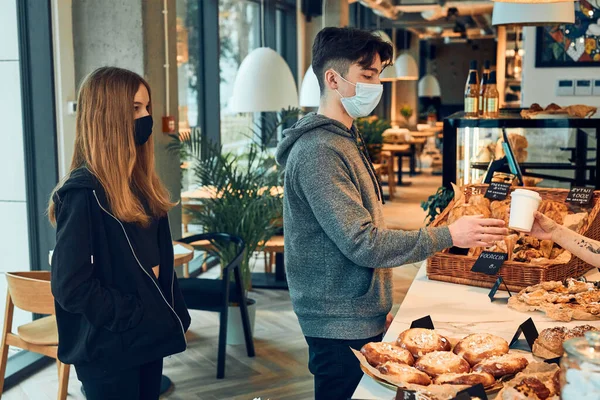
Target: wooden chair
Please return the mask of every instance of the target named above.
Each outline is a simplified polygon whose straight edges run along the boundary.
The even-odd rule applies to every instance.
[[[220,322],[218,352],[217,379],[223,379],[225,372],[225,357],[228,315],[228,310],[230,303],[237,303],[240,307],[248,357],[254,357],[255,353],[247,305],[246,292],[242,281],[240,267],[244,255],[245,245],[242,239],[227,234],[217,233],[206,233],[183,238],[178,241],[190,244],[200,241],[231,243],[236,245],[237,253],[236,258],[223,268],[223,275],[221,280],[212,279],[184,278],[178,280],[186,305],[190,309],[216,312],[220,312]],[[232,274],[235,281],[232,283]]]
[[[54,299],[51,291],[49,271],[29,271],[23,272],[6,273],[8,288],[7,292],[6,307],[2,337],[2,350],[0,364],[0,399],[3,390],[9,346],[13,346],[50,357],[56,359],[59,377],[58,399],[63,400],[67,398],[70,365],[61,363],[57,358],[58,342],[58,335],[56,323]],[[13,313],[15,307],[25,311],[49,316],[41,318],[17,328],[17,334],[12,333]]]

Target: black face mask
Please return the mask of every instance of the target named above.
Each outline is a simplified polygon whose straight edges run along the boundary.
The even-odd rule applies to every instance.
[[[152,115],[148,115],[137,119],[135,119],[135,125],[134,129],[135,141],[136,145],[140,146],[146,143],[152,133],[153,123]]]

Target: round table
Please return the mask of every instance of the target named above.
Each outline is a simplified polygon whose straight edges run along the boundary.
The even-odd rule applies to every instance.
[[[189,252],[184,254],[174,254],[174,267],[177,267],[190,262],[193,259],[194,255],[194,247],[188,244],[180,242],[174,241],[173,240],[173,245],[174,247],[179,246],[186,248]]]

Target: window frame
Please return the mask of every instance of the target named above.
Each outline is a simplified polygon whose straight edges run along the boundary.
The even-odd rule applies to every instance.
[[[49,270],[48,255],[55,243],[55,232],[46,215],[48,199],[58,180],[58,165],[54,73],[52,33],[52,18],[50,1],[40,2],[29,2],[17,1],[17,10],[19,53],[19,62],[21,85],[22,119],[25,174],[30,271]],[[51,358],[31,352],[23,350],[8,359],[3,390],[8,390],[41,369],[53,362]],[[34,314],[32,318],[37,319],[40,315]]]

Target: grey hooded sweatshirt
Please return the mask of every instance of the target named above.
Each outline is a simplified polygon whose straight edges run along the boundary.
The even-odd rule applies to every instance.
[[[347,129],[341,122],[311,112],[283,133],[283,138],[277,150],[277,162],[285,168],[284,204],[285,258],[287,277],[293,307],[305,336],[338,339],[364,339],[383,333],[386,316],[392,306],[392,267],[425,259],[435,252],[452,246],[452,239],[448,228],[426,228],[415,231],[388,230],[385,226],[379,190],[370,162],[358,145],[356,128]]]

